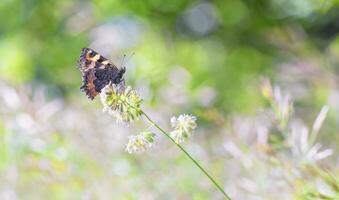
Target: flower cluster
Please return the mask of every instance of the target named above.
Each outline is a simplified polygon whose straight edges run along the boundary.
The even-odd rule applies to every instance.
[[[290,148],[292,155],[299,160],[305,162],[309,163],[313,163],[317,161],[325,158],[333,154],[333,149],[328,149],[322,150],[322,145],[316,142],[317,137],[320,129],[326,117],[329,110],[329,108],[326,104],[321,110],[313,124],[312,129],[309,129],[303,122],[299,120],[295,120],[293,114],[293,104],[291,98],[287,95],[283,95],[281,90],[279,86],[272,87],[271,83],[268,79],[264,79],[261,85],[261,91],[264,98],[268,100],[275,115],[276,120],[279,122],[278,127],[282,132],[282,137],[285,141],[285,147]],[[273,137],[273,133],[271,136]],[[284,142],[283,140],[280,142]]]
[[[311,163],[328,157],[333,154],[333,150],[328,148],[329,149],[321,149],[322,145],[316,141],[318,133],[326,117],[329,108],[326,104],[320,112],[317,117],[310,132],[307,127],[301,123],[295,123],[291,125],[291,130],[288,136],[288,145],[292,152],[293,156],[294,156],[305,162]]]
[[[116,121],[122,123],[126,123],[131,122],[139,118],[143,113],[141,109],[141,104],[142,100],[135,90],[134,90],[129,86],[125,88],[123,81],[121,84],[109,84],[104,88],[102,90],[100,94],[102,105],[103,103],[103,111],[106,112],[115,117]],[[177,117],[171,117],[171,125],[174,130],[170,132],[170,136],[178,143],[182,143],[194,133],[194,130],[197,126],[196,121],[196,117],[191,115],[184,114]],[[141,152],[145,150],[153,144],[155,134],[150,132],[142,132],[137,135],[132,135],[129,137],[129,141],[125,149],[130,153]]]
[[[291,96],[282,94],[280,87],[276,86],[272,87],[270,80],[265,78],[262,82],[261,85],[261,92],[263,96],[271,105],[275,116],[278,121],[280,130],[281,129],[285,129],[288,123],[290,117],[293,113],[293,105],[290,97]]]
[[[194,133],[194,130],[197,126],[196,121],[196,117],[192,115],[183,114],[178,117],[172,117],[171,120],[171,125],[174,129],[171,133],[170,131],[170,136],[178,143],[182,143]]]
[[[131,154],[134,153],[138,152],[142,152],[153,145],[155,134],[151,132],[141,132],[141,133],[137,135],[133,135],[129,136],[129,141],[126,146],[126,151]]]
[[[130,86],[124,87],[124,84],[109,84],[100,92],[101,101],[104,107],[103,111],[108,113],[116,118],[117,122],[131,122],[137,119],[141,116],[142,112],[140,107],[142,100],[135,90],[133,90]]]

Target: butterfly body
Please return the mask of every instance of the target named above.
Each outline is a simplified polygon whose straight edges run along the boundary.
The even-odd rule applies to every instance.
[[[123,75],[125,72],[125,68],[120,69],[110,62],[105,58],[93,50],[89,48],[83,48],[78,62],[78,68],[82,74],[82,81],[83,83],[80,89],[86,94],[88,98],[93,100],[101,91],[105,86],[111,83],[114,84],[119,84],[124,82]]]

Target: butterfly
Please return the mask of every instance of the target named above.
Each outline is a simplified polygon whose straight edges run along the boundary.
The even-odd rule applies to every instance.
[[[77,65],[78,68],[82,74],[82,85],[80,88],[87,96],[89,99],[93,100],[101,91],[106,85],[111,84],[120,84],[124,83],[123,76],[126,70],[125,67],[119,68],[113,64],[108,61],[108,60],[92,49],[88,48],[83,48],[80,55]]]

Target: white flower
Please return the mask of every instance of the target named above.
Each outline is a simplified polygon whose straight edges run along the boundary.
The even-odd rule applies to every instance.
[[[262,82],[261,85],[261,90],[263,97],[267,99],[270,103],[274,112],[275,116],[277,119],[279,123],[279,128],[283,129],[287,126],[289,119],[293,112],[293,105],[290,96],[286,94],[283,94],[279,86],[272,87],[270,80],[265,78]]]
[[[103,111],[108,113],[116,118],[117,122],[130,122],[136,120],[142,113],[140,106],[142,101],[141,97],[137,94],[138,93],[129,86],[125,90],[124,83],[116,85],[117,84],[109,84],[104,88],[102,90],[100,94],[102,104],[104,105]]]
[[[141,133],[137,135],[133,135],[129,136],[129,141],[126,146],[126,151],[131,154],[134,153],[138,152],[142,152],[153,145],[155,134],[150,132],[141,132]]]
[[[172,117],[171,120],[171,125],[174,129],[171,133],[170,131],[170,135],[177,143],[181,143],[185,141],[185,139],[189,138],[194,132],[194,130],[197,126],[196,121],[196,117],[192,115],[183,114],[178,117]]]
[[[288,138],[288,142],[294,156],[298,157],[302,159],[307,162],[315,162],[319,160],[323,159],[333,154],[333,150],[329,149],[321,150],[322,145],[320,143],[316,143],[316,138],[320,128],[322,124],[326,117],[328,110],[328,106],[324,106],[318,115],[312,127],[311,135],[308,128],[302,124],[295,123],[291,125],[291,130]]]

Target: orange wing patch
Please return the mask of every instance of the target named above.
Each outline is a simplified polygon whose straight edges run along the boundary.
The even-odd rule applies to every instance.
[[[94,82],[96,80],[95,71],[94,69],[91,69],[87,71],[83,77],[83,84],[80,89],[91,99],[93,100],[96,95],[97,97],[98,91],[97,93],[96,88]]]

